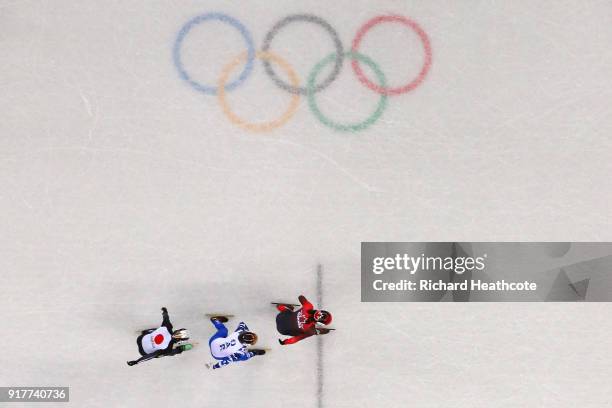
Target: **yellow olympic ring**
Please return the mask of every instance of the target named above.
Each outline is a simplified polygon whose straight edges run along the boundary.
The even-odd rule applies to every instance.
[[[217,94],[219,103],[226,117],[233,123],[247,130],[254,132],[268,132],[285,124],[296,112],[299,104],[300,94],[292,94],[291,100],[288,107],[282,115],[278,118],[270,121],[257,123],[250,123],[242,119],[232,111],[226,99],[226,84],[232,71],[240,64],[246,61],[248,56],[246,51],[234,59],[224,67],[218,81],[218,90]],[[256,58],[266,61],[270,61],[279,65],[287,74],[291,85],[296,88],[299,86],[299,80],[297,74],[289,64],[282,58],[268,51],[257,51]]]

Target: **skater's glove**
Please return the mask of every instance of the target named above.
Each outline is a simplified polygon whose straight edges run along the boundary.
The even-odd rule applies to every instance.
[[[285,344],[284,340],[278,339],[279,344],[281,345],[285,345]]]

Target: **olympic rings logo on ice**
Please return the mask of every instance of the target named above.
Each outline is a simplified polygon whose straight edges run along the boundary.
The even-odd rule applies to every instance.
[[[181,28],[174,44],[173,53],[174,62],[182,79],[188,83],[196,90],[208,95],[216,95],[223,112],[230,122],[250,131],[259,132],[266,132],[282,126],[293,116],[297,109],[302,95],[307,98],[310,110],[319,121],[330,128],[340,131],[359,131],[367,128],[379,119],[387,105],[387,97],[403,94],[413,90],[422,83],[431,67],[432,54],[430,41],[424,30],[414,21],[407,17],[396,15],[383,15],[372,18],[359,28],[352,42],[350,52],[345,50],[337,32],[329,23],[320,17],[309,14],[296,14],[288,16],[276,23],[266,35],[260,51],[256,51],[252,35],[240,21],[233,17],[220,13],[206,13],[193,18]],[[416,77],[406,84],[396,87],[388,87],[385,74],[371,58],[359,52],[360,45],[365,35],[375,26],[384,23],[397,23],[409,28],[417,34],[423,46],[425,58],[422,66]],[[203,84],[194,79],[184,67],[181,57],[182,44],[193,28],[200,24],[213,21],[222,22],[236,29],[240,34],[246,46],[246,51],[235,57],[223,67],[216,85]],[[230,107],[227,101],[227,93],[239,87],[249,76],[253,69],[255,59],[261,60],[267,74],[278,87],[288,92],[291,96],[288,106],[277,118],[267,122],[251,123],[240,118]],[[339,76],[345,59],[351,60],[352,69],[361,83],[379,95],[378,105],[370,116],[358,123],[340,123],[331,118],[319,108],[316,95],[325,89]],[[323,28],[332,38],[335,50],[314,66],[307,77],[305,86],[301,86],[298,76],[290,64],[282,57],[270,50],[274,39],[283,29],[295,22],[307,22]],[[369,79],[362,70],[361,64],[365,64],[374,72],[376,83]],[[272,64],[284,71],[289,81],[285,82],[276,72]],[[331,72],[323,79],[318,78],[323,69],[332,64]],[[230,80],[230,76],[240,65],[244,65],[236,79]]]

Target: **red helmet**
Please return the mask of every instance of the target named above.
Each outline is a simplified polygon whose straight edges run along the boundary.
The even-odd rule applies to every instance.
[[[316,322],[328,325],[332,322],[332,316],[330,312],[323,310],[315,310],[314,315],[314,319]]]

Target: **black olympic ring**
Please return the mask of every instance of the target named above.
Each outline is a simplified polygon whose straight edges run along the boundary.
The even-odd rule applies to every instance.
[[[272,41],[281,29],[293,22],[306,22],[315,24],[320,26],[330,34],[334,43],[336,58],[332,71],[323,82],[315,86],[314,92],[318,92],[324,89],[332,83],[338,76],[343,65],[344,57],[344,51],[342,43],[338,34],[334,28],[325,20],[315,15],[307,14],[295,14],[286,17],[276,23],[266,35],[261,49],[265,52],[269,51]],[[263,63],[266,72],[275,83],[279,87],[294,94],[308,95],[308,91],[306,87],[295,87],[285,82],[275,73],[269,60],[264,60]]]

